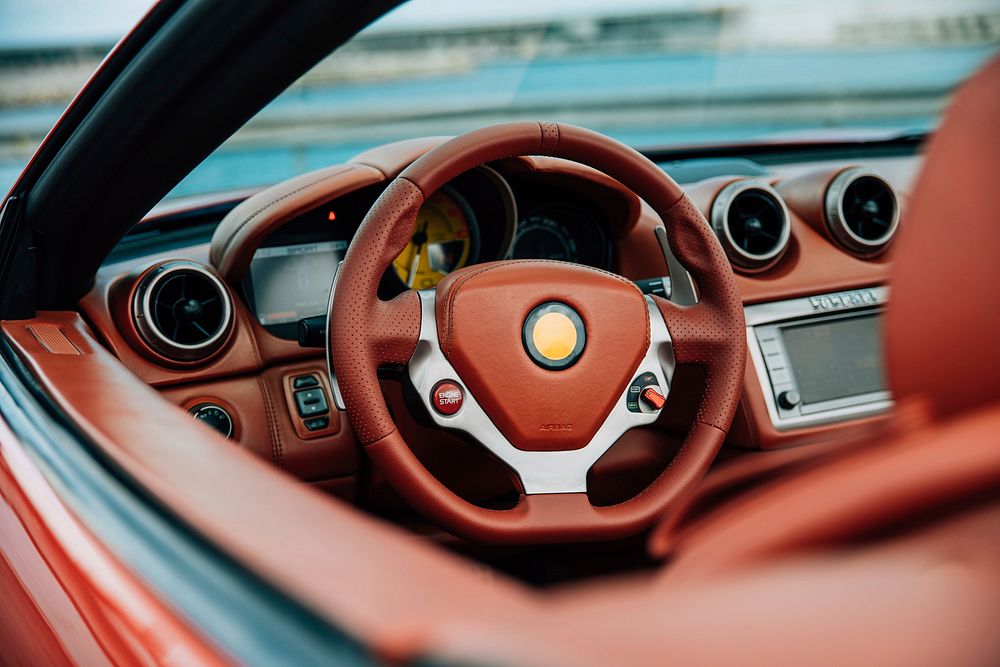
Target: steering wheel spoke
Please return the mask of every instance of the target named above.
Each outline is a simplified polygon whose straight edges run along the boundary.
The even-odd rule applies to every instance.
[[[418,292],[421,305],[420,335],[408,367],[410,380],[433,421],[440,427],[463,432],[475,439],[516,472],[526,495],[544,494],[581,493],[587,492],[587,476],[591,467],[620,437],[633,428],[651,424],[658,417],[659,409],[647,403],[639,396],[645,386],[656,387],[663,398],[668,395],[675,364],[669,332],[655,304],[647,298],[647,305],[650,315],[650,344],[633,375],[640,383],[632,383],[624,389],[590,442],[580,449],[553,451],[529,451],[515,447],[492,421],[441,350],[436,319],[436,293],[432,290]],[[443,413],[436,404],[435,390],[444,383],[457,384],[462,394],[460,408],[452,414]]]

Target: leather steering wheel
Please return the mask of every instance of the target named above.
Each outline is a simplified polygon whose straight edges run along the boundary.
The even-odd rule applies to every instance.
[[[512,544],[603,540],[628,536],[649,527],[680,496],[699,481],[715,457],[731,424],[742,386],[746,352],[742,304],[730,264],[706,220],[671,178],[641,154],[607,137],[578,127],[552,123],[518,122],[479,129],[446,142],[415,161],[388,186],[364,219],[339,269],[331,300],[329,345],[339,386],[351,423],[371,460],[402,498],[448,531],[477,541]],[[691,275],[699,291],[699,303],[686,307],[641,293],[634,284],[614,274],[574,264],[548,261],[500,261],[466,267],[448,276],[435,290],[406,292],[386,302],[376,295],[383,273],[408,244],[419,207],[430,194],[466,170],[488,162],[519,155],[544,155],[568,159],[596,168],[628,186],[661,216],[674,254]],[[461,498],[435,479],[414,455],[395,426],[382,396],[377,376],[379,365],[404,365],[428,412],[439,426],[466,432],[513,469],[523,486],[518,504],[507,510],[484,509]],[[676,458],[646,489],[628,500],[609,506],[592,506],[586,492],[588,469],[628,430],[657,420],[656,396],[644,398],[647,386],[666,396],[676,364],[696,364],[705,370],[705,387],[696,420]],[[540,339],[535,327],[548,314]]]

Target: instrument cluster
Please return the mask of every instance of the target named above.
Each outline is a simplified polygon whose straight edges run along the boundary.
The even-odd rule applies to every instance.
[[[600,208],[589,204],[579,189],[518,176],[510,181],[491,167],[482,166],[461,175],[428,197],[417,214],[410,240],[383,278],[382,297],[390,297],[407,289],[432,289],[451,272],[474,264],[505,259],[538,259],[579,263],[603,269],[612,269],[612,248]],[[263,241],[256,251],[243,284],[244,296],[260,324],[279,337],[294,338],[297,320],[323,315],[335,271],[360,223],[382,189],[368,186],[334,199],[289,221]]]
[[[544,259],[578,263],[601,268],[609,268],[610,248],[606,232],[595,216],[578,204],[561,202],[540,205],[530,210],[520,218],[514,244],[509,257],[516,259]]]

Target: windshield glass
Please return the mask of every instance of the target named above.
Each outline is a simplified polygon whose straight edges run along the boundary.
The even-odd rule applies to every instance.
[[[822,0],[413,0],[387,15],[317,65],[255,117],[180,183],[169,197],[264,185],[343,160],[377,144],[421,136],[452,135],[491,123],[520,119],[554,120],[587,126],[642,149],[684,144],[749,141],[784,138],[872,137],[932,129],[955,86],[986,61],[1000,43],[1000,9],[994,0],[880,0]],[[59,105],[34,105],[8,90],[8,75],[0,77],[0,159],[23,166],[25,147],[38,143],[18,130],[29,117]]]

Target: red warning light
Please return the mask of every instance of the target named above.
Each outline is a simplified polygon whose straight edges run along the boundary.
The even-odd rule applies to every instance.
[[[332,210],[328,212],[328,221],[332,221],[336,220],[336,213]]]

